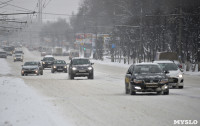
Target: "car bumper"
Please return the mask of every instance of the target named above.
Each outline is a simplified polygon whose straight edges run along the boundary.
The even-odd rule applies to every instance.
[[[78,77],[87,76],[88,76],[94,72],[91,70],[92,71],[88,70],[81,70],[83,71],[79,70],[77,70],[72,72],[74,76]]]
[[[169,80],[169,85],[170,87],[175,86],[184,86],[184,78],[170,77]]]
[[[21,74],[38,74],[40,72],[37,70],[23,70],[22,69]]]
[[[22,61],[24,60],[20,58],[16,58],[16,59],[13,60],[15,61]]]
[[[164,84],[152,83],[148,83],[144,84],[145,83],[141,84],[132,84],[133,86],[132,87],[133,89],[132,90],[136,92],[155,92],[164,91],[164,92],[168,90],[169,90],[169,88],[168,84]]]
[[[43,68],[51,68],[52,66],[52,64],[42,64]]]
[[[64,71],[67,71],[67,68],[53,68],[54,71],[62,71],[60,72]]]
[[[7,56],[3,56],[5,55],[1,56],[0,57],[1,58],[7,58]]]

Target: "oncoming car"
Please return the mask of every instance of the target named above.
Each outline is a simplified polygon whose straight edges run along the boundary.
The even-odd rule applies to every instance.
[[[15,54],[13,57],[14,63],[15,61],[19,61],[23,62],[23,55],[19,54]]]
[[[63,72],[67,73],[67,65],[65,61],[63,60],[55,60],[53,63],[51,71],[52,73],[57,72]]]
[[[161,69],[159,65],[155,63],[137,63],[139,64],[134,64],[130,66],[126,74],[125,79],[125,90],[126,94],[134,95],[135,94],[138,92],[155,92],[158,94],[162,94],[167,95],[169,94],[168,79],[166,75]]]
[[[0,58],[7,58],[7,53],[4,51],[0,51]]]
[[[22,65],[21,75],[24,76],[24,75],[33,74],[40,75],[38,74],[43,75],[43,70],[41,65],[40,62],[32,61],[28,62],[25,62],[24,65]]]
[[[74,79],[74,77],[85,77],[85,76],[89,78],[87,79],[93,79],[94,77],[94,71],[93,66],[92,68],[93,63],[91,63],[89,59],[85,58],[72,58],[71,62],[70,60],[69,69],[69,77],[70,79]]]
[[[47,68],[51,68],[55,59],[52,55],[47,55],[40,61],[42,61],[42,65],[43,69]]]
[[[162,71],[167,71],[167,75],[169,78],[169,86],[175,88],[180,88],[180,89],[184,88],[184,80],[183,73],[177,65],[172,61],[166,60],[167,61],[162,60],[164,61],[154,61],[154,63],[156,63],[160,65],[160,67],[164,70]]]

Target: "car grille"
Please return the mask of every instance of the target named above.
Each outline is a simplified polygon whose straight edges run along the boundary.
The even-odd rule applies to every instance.
[[[148,79],[143,81],[146,83],[157,83],[161,80],[152,80]]]
[[[158,84],[156,83],[145,83],[146,87],[158,87]]]
[[[57,66],[57,69],[63,69],[63,66]]]
[[[169,83],[178,83],[178,78],[169,78]]]
[[[31,71],[35,70],[35,68],[27,68],[23,70]]]

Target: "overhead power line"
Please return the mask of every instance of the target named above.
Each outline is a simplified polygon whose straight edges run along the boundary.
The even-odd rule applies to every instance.
[[[29,9],[18,6],[12,4],[6,3],[7,5],[11,6],[22,9],[27,11],[31,11],[33,10],[29,10]],[[0,1],[0,3],[5,4],[5,3]]]
[[[1,2],[0,6],[1,5],[6,4],[14,0],[9,0],[5,2]]]
[[[22,29],[22,28],[10,27],[4,26],[0,26],[1,28],[5,28],[18,29]]]
[[[35,14],[36,12],[34,10],[33,12],[25,13],[6,13],[8,14],[4,13],[5,14],[1,13],[0,14],[1,15],[17,15],[30,14]]]

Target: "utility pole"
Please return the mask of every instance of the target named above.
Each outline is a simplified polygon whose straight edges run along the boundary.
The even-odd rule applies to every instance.
[[[179,32],[178,45],[179,45],[178,50],[178,54],[181,59],[180,59],[182,63],[182,57],[183,59],[182,54],[182,5],[180,5],[180,12],[179,25]]]
[[[142,52],[143,48],[143,5],[141,5],[141,10],[140,23],[140,37],[139,50],[139,62],[143,61],[142,60],[142,58],[143,50]],[[145,59],[144,58],[144,60],[145,60]]]
[[[38,22],[41,26],[42,22],[42,11],[43,7],[42,6],[42,0],[38,0],[38,10],[39,8],[38,13]]]

